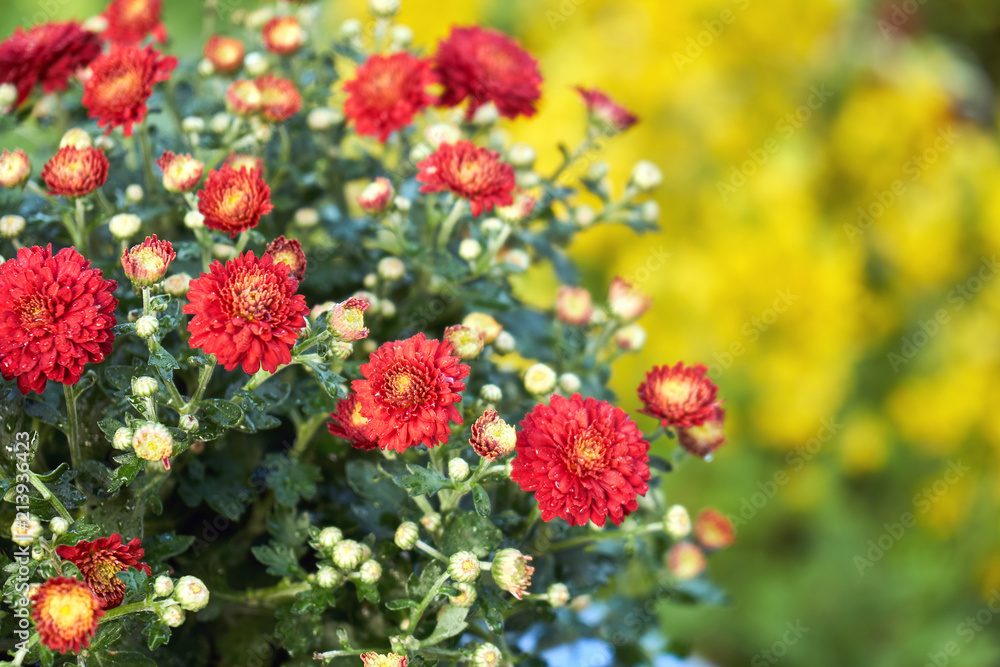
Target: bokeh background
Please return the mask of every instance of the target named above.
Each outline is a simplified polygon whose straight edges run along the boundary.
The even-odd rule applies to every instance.
[[[600,296],[615,273],[633,276],[657,301],[642,321],[650,336],[643,353],[617,362],[613,379],[624,407],[635,411],[635,387],[649,366],[681,360],[706,362],[727,403],[729,441],[710,464],[692,460],[670,480],[671,499],[693,509],[712,505],[738,519],[738,545],[712,559],[711,576],[730,593],[730,605],[692,609],[666,601],[643,607],[676,649],[685,648],[715,665],[991,666],[1000,664],[1000,606],[1000,542],[997,535],[1000,486],[1000,282],[995,258],[1000,247],[1000,179],[995,82],[1000,70],[1000,5],[993,0],[682,0],[405,0],[401,19],[429,51],[453,24],[485,23],[513,33],[537,56],[546,79],[544,103],[536,120],[509,124],[512,137],[537,145],[543,173],[557,163],[556,139],[575,146],[585,129],[573,84],[603,87],[642,117],[642,124],[610,142],[604,155],[620,188],[637,159],[652,159],[663,168],[662,233],[639,238],[624,228],[590,229],[573,248],[585,268],[585,284]],[[7,36],[15,25],[96,14],[105,3],[95,0],[2,0],[0,33]],[[200,50],[200,1],[165,0],[174,53],[195,57]],[[525,297],[547,306],[557,285],[544,267],[522,286]],[[345,16],[364,16],[364,1],[332,2],[325,20],[332,32]],[[227,7],[260,5],[230,0]]]

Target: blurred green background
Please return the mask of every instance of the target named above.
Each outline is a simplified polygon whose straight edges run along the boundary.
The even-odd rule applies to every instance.
[[[738,545],[712,559],[711,574],[731,595],[732,605],[691,610],[664,601],[649,608],[667,636],[717,665],[991,666],[1000,664],[1000,626],[988,604],[1000,611],[1000,545],[997,538],[1000,434],[1000,288],[994,259],[1000,243],[1000,169],[994,88],[1000,68],[1000,5],[992,0],[768,0],[405,0],[401,18],[429,51],[452,24],[484,22],[514,33],[539,59],[546,79],[544,103],[537,119],[510,124],[511,136],[539,147],[543,173],[557,162],[556,138],[574,146],[585,129],[573,85],[601,86],[641,116],[642,124],[610,142],[604,155],[620,185],[637,159],[650,158],[663,167],[662,233],[639,239],[622,228],[586,232],[573,251],[586,267],[586,285],[600,295],[615,272],[631,276],[656,298],[656,307],[642,319],[650,338],[642,354],[619,361],[613,379],[625,408],[636,409],[635,388],[650,365],[682,361],[707,363],[727,402],[729,442],[710,464],[692,460],[669,481],[670,498],[693,509],[712,505],[738,518]],[[5,36],[18,24],[96,14],[105,3],[82,0],[4,0],[0,31]],[[177,56],[199,56],[201,1],[165,0],[165,18]],[[524,297],[549,306],[557,284],[544,269],[525,282]],[[332,32],[345,16],[364,16],[363,1],[332,3],[324,19]],[[261,6],[249,0],[225,6]]]

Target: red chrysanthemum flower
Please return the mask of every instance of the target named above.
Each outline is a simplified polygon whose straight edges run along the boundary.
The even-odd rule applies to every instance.
[[[479,106],[492,101],[502,116],[512,118],[522,115],[530,117],[536,113],[535,105],[541,96],[540,87],[542,80],[537,61],[513,40],[500,32],[475,26],[467,28],[453,28],[449,36],[440,43],[435,58],[435,68],[445,89],[439,102],[445,106],[457,106],[468,98],[467,118],[471,118]]]
[[[162,9],[162,0],[112,0],[105,10],[104,16],[108,24],[101,36],[107,41],[124,44],[132,44],[142,41],[147,35],[151,34],[157,42],[162,44],[167,38],[167,33],[161,19]]]
[[[638,117],[616,102],[603,92],[596,88],[588,89],[578,86],[574,89],[580,94],[587,108],[588,113],[594,123],[604,132],[608,134],[615,134],[623,132],[638,123]]]
[[[417,113],[435,103],[436,98],[427,89],[435,80],[430,63],[404,51],[389,55],[373,55],[363,64],[357,68],[354,78],[343,84],[347,97],[344,104],[344,115],[354,120],[357,133],[361,135],[376,136],[384,143],[391,133],[409,125]]]
[[[22,149],[18,148],[11,152],[5,149],[0,154],[0,187],[13,188],[21,185],[28,179],[31,173],[31,164],[28,156]]]
[[[148,287],[159,282],[164,278],[169,267],[176,255],[171,243],[166,240],[158,240],[155,234],[146,238],[143,243],[126,250],[122,253],[121,262],[125,273],[136,288]]]
[[[334,436],[348,441],[352,447],[367,451],[373,450],[379,447],[377,440],[369,439],[365,432],[365,428],[369,420],[361,412],[361,406],[356,393],[351,393],[348,397],[339,401],[337,406],[336,413],[330,412],[331,421],[328,422],[328,431]]]
[[[291,55],[298,51],[305,43],[306,33],[299,21],[294,15],[285,15],[272,18],[262,27],[262,37],[266,50],[279,55]]]
[[[731,546],[735,541],[735,531],[732,523],[724,514],[714,509],[708,508],[701,511],[697,517],[695,523],[694,532],[697,540],[706,550],[717,550]]]
[[[608,295],[609,309],[612,314],[626,321],[630,321],[636,319],[646,312],[652,305],[652,298],[631,283],[616,275],[610,284]]]
[[[105,183],[107,179],[109,163],[103,151],[93,147],[80,149],[70,145],[60,148],[57,152],[43,167],[41,174],[50,194],[66,197],[78,197],[88,194]]]
[[[398,655],[394,653],[382,654],[374,652],[368,652],[360,655],[363,667],[407,667],[408,663],[408,658],[404,655]]]
[[[109,52],[96,59],[91,66],[92,76],[86,81],[82,102],[90,118],[95,118],[99,127],[106,127],[105,134],[122,125],[125,136],[131,136],[133,124],[142,122],[148,110],[146,103],[152,93],[155,84],[169,79],[178,62],[175,56],[161,57],[161,53],[150,46],[142,48],[133,45],[123,46],[114,43]]]
[[[71,652],[75,653],[90,646],[90,641],[96,633],[100,618],[104,615],[100,601],[85,582],[65,577],[54,577],[42,584],[32,596],[32,605],[31,616],[36,626],[41,643],[51,650],[63,653]]]
[[[210,61],[217,72],[230,73],[240,69],[245,55],[245,46],[241,40],[233,37],[218,35],[213,35],[206,42],[203,52],[204,57]]]
[[[268,254],[258,259],[251,251],[222,264],[215,260],[208,273],[204,273],[190,283],[188,295],[189,302],[182,311],[193,316],[189,323],[190,346],[214,355],[227,371],[240,366],[250,375],[261,369],[274,373],[279,366],[290,363],[292,349],[309,311],[303,296],[296,294],[298,283],[291,277],[288,265],[274,261]]]
[[[460,425],[463,419],[455,406],[461,399],[459,393],[466,388],[462,380],[471,370],[452,354],[452,344],[434,339],[428,340],[422,332],[406,340],[387,342],[371,354],[369,362],[359,367],[364,379],[354,380],[352,386],[361,404],[361,414],[370,420],[364,429],[368,440],[377,440],[383,450],[391,449],[400,452],[422,443],[430,447],[446,442],[451,432],[450,421]]]
[[[282,262],[289,266],[291,277],[300,283],[304,277],[307,266],[307,261],[300,242],[294,239],[287,239],[282,235],[267,245],[265,253],[273,258],[275,262]]]
[[[662,420],[660,425],[684,428],[702,425],[707,420],[714,416],[719,403],[716,399],[718,387],[706,377],[707,368],[700,364],[689,368],[679,361],[674,367],[658,366],[647,372],[644,382],[638,387],[638,396],[645,406],[640,412]]]
[[[298,90],[292,81],[272,75],[266,75],[258,78],[254,82],[260,94],[260,112],[265,119],[271,122],[282,122],[299,112],[302,106],[302,99]]]
[[[77,70],[85,67],[101,54],[101,43],[97,35],[82,28],[77,22],[43,24],[26,31],[18,27],[11,36],[0,44],[0,83],[9,83],[15,85],[18,93],[14,106],[19,107],[30,94],[35,84],[40,84],[44,92],[49,93],[65,89],[69,79]]]
[[[155,161],[163,173],[162,181],[165,189],[172,193],[180,193],[187,192],[195,188],[203,176],[204,163],[194,158],[189,154],[177,155],[170,151],[166,151]]]
[[[677,429],[678,442],[690,454],[706,459],[716,450],[725,443],[725,436],[723,427],[725,412],[722,408],[717,406],[712,415],[705,420],[702,425]]]
[[[473,216],[479,216],[483,210],[490,211],[496,206],[506,206],[513,203],[513,192],[516,186],[514,168],[500,160],[499,154],[486,148],[476,147],[472,142],[463,140],[455,144],[444,143],[426,159],[418,163],[417,181],[425,184],[420,187],[420,193],[448,191],[469,201]]]
[[[270,199],[270,189],[264,181],[259,170],[243,167],[238,170],[228,165],[223,165],[222,169],[210,171],[203,189],[198,192],[198,210],[205,217],[204,224],[211,229],[227,232],[233,237],[257,225],[261,216],[270,212],[273,208]]]
[[[141,546],[139,538],[133,538],[128,544],[123,544],[122,536],[116,533],[106,538],[100,538],[93,542],[81,541],[74,546],[63,545],[56,547],[56,553],[62,558],[75,564],[80,570],[86,583],[99,600],[102,609],[110,609],[120,605],[124,597],[127,584],[115,575],[131,566],[149,575],[151,571],[147,564],[141,562],[145,552]]]
[[[247,79],[237,79],[228,85],[225,95],[227,109],[232,113],[242,116],[249,116],[260,110],[261,104],[261,94],[255,81]]]
[[[91,268],[90,263],[73,248],[65,248],[52,257],[51,245],[43,248],[37,246],[19,249],[16,257],[0,264],[0,369],[5,380],[16,378],[22,394],[34,391],[40,394],[44,391],[47,380],[74,385],[80,378],[86,363],[100,363],[112,350],[116,318],[114,312],[118,302],[112,295],[117,286],[117,282],[103,279],[101,270]]]
[[[264,172],[264,162],[263,158],[248,154],[243,154],[231,152],[224,161],[222,165],[231,167],[237,171],[244,168],[251,170],[257,169],[262,175]]]
[[[539,404],[521,422],[522,430],[518,433],[515,458],[512,464],[511,478],[524,490],[534,492],[544,522],[560,516],[571,525],[583,525],[592,520],[597,526],[604,526],[606,517],[619,526],[624,517],[638,508],[637,497],[647,493],[650,474],[648,466],[649,445],[636,425],[624,411],[606,402],[575,394],[568,398],[553,394],[549,405]]]

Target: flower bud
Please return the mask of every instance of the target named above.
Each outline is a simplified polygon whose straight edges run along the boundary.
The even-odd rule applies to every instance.
[[[351,18],[342,22],[339,29],[339,34],[342,39],[352,39],[358,37],[361,33],[363,26],[361,21],[355,18]]]
[[[679,504],[675,504],[669,508],[665,516],[664,523],[665,530],[670,536],[676,540],[680,540],[690,534],[691,530],[691,520],[686,508]]]
[[[248,74],[252,76],[260,76],[267,72],[269,68],[269,63],[265,55],[258,52],[250,52],[244,58],[244,66]]]
[[[201,179],[204,169],[204,163],[194,158],[189,154],[175,154],[166,150],[156,162],[163,172],[162,183],[165,189],[171,193],[182,193],[191,191],[197,186]]]
[[[168,277],[163,283],[163,287],[166,292],[172,296],[179,297],[186,295],[191,281],[190,275],[183,273],[179,273]]]
[[[500,206],[496,208],[497,213],[502,220],[508,223],[513,224],[519,223],[529,218],[534,210],[536,202],[534,196],[522,193],[515,196],[514,202],[507,206]]]
[[[317,542],[322,549],[330,549],[340,541],[343,539],[343,533],[338,527],[325,527],[318,533]]]
[[[487,126],[497,122],[500,116],[496,105],[492,102],[487,102],[476,109],[471,120],[473,124],[481,126]]]
[[[520,600],[527,591],[534,568],[527,563],[531,560],[531,556],[526,556],[516,549],[509,548],[499,550],[494,558],[491,570],[494,580],[500,588],[504,589]]]
[[[449,603],[458,607],[471,607],[477,599],[477,593],[475,588],[472,584],[464,582],[457,582],[454,586],[460,593],[455,596],[449,596]]]
[[[357,202],[364,211],[375,214],[383,212],[387,210],[394,196],[394,190],[390,181],[383,177],[378,177],[366,186],[357,198]]]
[[[554,389],[557,381],[557,376],[555,371],[547,365],[542,363],[536,363],[528,368],[525,372],[524,379],[524,385],[527,391],[536,396],[548,394]]]
[[[373,652],[369,652],[360,654],[363,667],[407,667],[407,656],[394,653],[381,654]],[[413,637],[409,637],[409,640],[412,645],[409,650],[415,651],[418,645]]]
[[[204,131],[206,126],[205,122],[202,118],[195,116],[188,116],[182,119],[182,130],[187,133],[199,133]]]
[[[137,184],[131,184],[126,187],[124,195],[126,202],[135,204],[136,203],[140,203],[144,198],[144,191],[141,185]]]
[[[132,442],[132,447],[138,457],[150,461],[161,461],[169,458],[173,453],[173,440],[168,428],[158,423],[146,422],[135,430]]]
[[[157,333],[159,326],[157,318],[151,315],[144,315],[137,320],[136,325],[136,331],[139,336],[144,339],[148,339],[152,337]]]
[[[588,168],[587,177],[588,179],[594,181],[599,181],[607,177],[610,171],[610,165],[605,161],[596,161]]]
[[[582,384],[580,378],[576,374],[570,373],[562,373],[558,379],[558,384],[560,389],[567,394],[572,394],[578,392],[580,389]]]
[[[211,61],[206,58],[202,58],[199,62],[197,67],[197,71],[201,76],[206,77],[212,76],[215,72],[215,67]]]
[[[312,227],[319,223],[320,219],[318,212],[313,208],[302,208],[297,210],[294,215],[294,222],[301,227]]]
[[[221,261],[225,262],[235,258],[239,254],[234,246],[226,243],[216,243],[212,245],[212,252],[213,256]]]
[[[671,548],[666,557],[668,569],[678,581],[685,581],[695,578],[705,570],[706,564],[706,559],[704,554],[697,546],[690,542],[679,542]]]
[[[42,532],[42,524],[34,515],[19,513],[11,526],[11,538],[14,543],[20,546],[25,547],[31,545]]]
[[[174,589],[174,584],[171,578],[165,575],[161,575],[156,577],[153,583],[154,591],[157,597],[170,597]]]
[[[424,138],[429,145],[436,150],[444,143],[453,144],[459,141],[462,136],[461,129],[452,123],[439,122],[429,125],[424,132]]]
[[[530,169],[534,164],[537,157],[535,149],[530,145],[521,143],[517,143],[510,146],[507,155],[507,159],[510,164],[517,169]]]
[[[634,185],[644,192],[652,191],[662,183],[662,173],[656,164],[646,160],[642,160],[635,165],[632,171],[632,181]]]
[[[316,582],[320,587],[329,589],[337,587],[344,581],[344,575],[337,569],[328,565],[321,565],[318,569],[316,576]]]
[[[345,539],[336,543],[332,549],[332,560],[339,569],[350,571],[356,569],[362,561],[364,557],[364,552],[361,544],[353,540]]]
[[[11,188],[18,187],[27,180],[31,173],[31,167],[30,160],[26,153],[20,147],[9,153],[5,148],[0,155],[0,186],[7,188]]]
[[[160,608],[159,613],[160,619],[169,627],[175,628],[183,624],[185,619],[185,615],[181,606],[175,605],[171,605]]]
[[[343,361],[350,357],[353,352],[353,345],[350,343],[342,341],[331,341],[327,347],[327,354],[329,358]]]
[[[619,348],[626,351],[640,351],[646,342],[646,333],[644,328],[637,324],[633,323],[618,330],[614,335],[614,339]]]
[[[581,287],[562,286],[557,290],[556,305],[556,312],[559,319],[566,324],[577,325],[584,325],[590,322],[594,309],[591,295],[589,291]]]
[[[497,337],[494,343],[494,349],[501,354],[508,354],[514,352],[516,349],[516,340],[510,332],[502,331]]]
[[[409,26],[398,24],[393,26],[390,32],[391,45],[397,49],[404,49],[412,43],[414,38],[414,32]]]
[[[201,610],[208,604],[210,595],[209,591],[203,582],[195,576],[183,576],[177,582],[173,594],[173,598],[179,602],[181,607],[187,611],[196,612]]]
[[[261,28],[265,24],[273,17],[275,13],[273,7],[262,7],[248,12],[244,18],[245,24],[248,28],[253,29]]]
[[[498,648],[490,643],[483,643],[477,647],[473,654],[472,663],[472,667],[495,667],[501,664],[502,655]]]
[[[10,83],[2,83],[0,86],[0,114],[4,114],[8,113],[17,99],[18,95],[17,87]]]
[[[50,520],[49,527],[53,534],[58,536],[63,534],[68,530],[69,522],[64,518],[60,516],[56,516]]]
[[[343,113],[337,110],[326,107],[318,107],[309,112],[306,119],[307,125],[313,131],[318,132],[327,130],[343,121],[344,117]]]
[[[404,263],[399,259],[395,257],[385,257],[378,262],[377,269],[378,275],[385,280],[394,281],[401,279],[405,274],[406,269]]]
[[[449,461],[448,466],[448,475],[450,479],[456,482],[461,482],[468,478],[470,474],[470,468],[468,463],[462,458],[454,458]]]
[[[209,127],[211,131],[217,134],[223,134],[228,130],[232,122],[232,116],[225,112],[218,112],[209,120]]]
[[[369,329],[365,328],[363,314],[370,304],[368,299],[353,297],[335,305],[328,317],[328,327],[338,340],[345,342],[353,342],[368,337]]]
[[[489,403],[496,403],[502,400],[503,395],[500,387],[494,384],[485,384],[480,390],[479,396],[485,401]]]
[[[556,608],[562,607],[568,603],[570,599],[570,594],[567,586],[561,583],[553,583],[548,588],[546,593],[548,601],[551,607]]]
[[[194,230],[204,227],[204,215],[196,210],[191,210],[186,213],[184,217],[184,225],[188,228]]]
[[[573,220],[576,225],[581,228],[586,228],[593,224],[597,216],[596,212],[591,206],[584,204],[575,208],[573,212]]]
[[[178,427],[187,432],[192,432],[198,430],[200,424],[198,418],[190,414],[180,415]]]
[[[362,563],[359,569],[359,577],[362,582],[368,584],[376,584],[381,577],[382,573],[382,566],[377,561],[369,559]]]
[[[424,515],[420,520],[421,525],[429,532],[435,532],[441,528],[442,522],[442,518],[440,514],[436,512],[432,512]]]
[[[92,147],[93,143],[89,134],[81,128],[72,128],[65,132],[60,141],[59,148],[63,148],[69,146],[82,150]]]
[[[421,142],[414,145],[410,150],[409,155],[409,159],[412,163],[416,164],[428,158],[434,151],[433,147],[425,143]]]
[[[515,429],[500,418],[497,411],[491,409],[485,411],[472,426],[469,443],[477,454],[486,459],[493,460],[502,457],[514,450],[517,438]]]
[[[26,220],[21,216],[15,214],[0,216],[0,237],[7,239],[14,239],[22,233],[26,226]]]
[[[470,262],[473,261],[481,255],[482,251],[482,245],[476,239],[466,238],[461,241],[459,245],[458,252],[459,256],[463,259]]]
[[[163,280],[169,267],[176,256],[171,243],[165,240],[159,240],[155,235],[146,238],[143,243],[132,247],[122,254],[121,263],[125,273],[135,288],[142,288],[152,286]]]
[[[694,530],[697,541],[707,550],[713,551],[731,546],[735,541],[735,534],[733,526],[729,519],[719,511],[712,509],[704,509],[696,518]]]
[[[110,232],[117,240],[126,240],[136,234],[139,230],[141,226],[141,220],[137,215],[125,213],[113,216],[108,223]]]
[[[626,280],[616,276],[612,281],[609,288],[608,300],[611,313],[624,321],[630,321],[636,319],[646,312],[652,306],[652,299]]]
[[[411,200],[405,197],[398,196],[394,198],[394,205],[398,211],[403,212],[407,212],[411,210],[412,204]]]
[[[494,342],[503,329],[502,325],[498,323],[496,319],[491,316],[484,313],[476,312],[467,315],[463,320],[462,324],[482,332],[484,336],[484,343],[488,345]]]
[[[394,540],[396,546],[403,550],[408,550],[413,548],[419,538],[419,528],[415,523],[407,521],[400,524],[395,533]]]
[[[156,379],[149,376],[141,376],[133,378],[131,383],[132,393],[136,396],[144,398],[155,395],[159,387]]]
[[[640,214],[643,220],[648,223],[657,223],[660,218],[660,207],[657,201],[651,200],[643,203],[640,210]]]
[[[115,432],[112,439],[112,445],[114,449],[122,451],[128,451],[132,449],[132,443],[134,435],[133,430],[126,427],[120,427]]]
[[[369,0],[369,6],[371,13],[380,18],[390,18],[394,16],[398,13],[401,4],[400,0]]]
[[[725,443],[725,435],[723,426],[725,412],[722,408],[718,408],[712,417],[699,426],[678,429],[677,435],[679,444],[692,455],[708,460],[714,451]]]
[[[454,352],[461,360],[468,360],[476,358],[482,351],[484,347],[484,336],[482,332],[464,325],[454,325],[445,329],[444,336],[444,340],[451,343]]]
[[[458,582],[462,582],[469,583],[474,581],[479,577],[480,571],[480,564],[477,556],[471,552],[465,551],[454,553],[449,559],[448,572],[452,579]]]

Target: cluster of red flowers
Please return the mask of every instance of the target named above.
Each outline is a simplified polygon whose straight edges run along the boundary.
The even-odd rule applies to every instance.
[[[65,90],[71,76],[91,63],[101,52],[101,43],[97,35],[82,28],[77,22],[41,24],[28,31],[17,28],[11,37],[0,43],[0,83],[10,83],[17,87],[16,107],[21,105],[28,97],[35,86],[40,85],[45,94]]]
[[[287,79],[268,74],[252,80],[240,79],[231,83],[226,92],[226,102],[230,110],[239,115],[247,117],[257,113],[268,122],[276,123],[285,121],[298,113],[302,105],[302,98],[294,83]]]
[[[718,387],[706,376],[707,368],[701,364],[689,367],[679,362],[673,367],[657,366],[647,373],[645,380],[638,388],[638,395],[645,405],[641,412],[659,419],[663,427],[677,427],[679,443],[695,456],[706,457],[725,442],[722,427],[725,412],[717,398]]]

